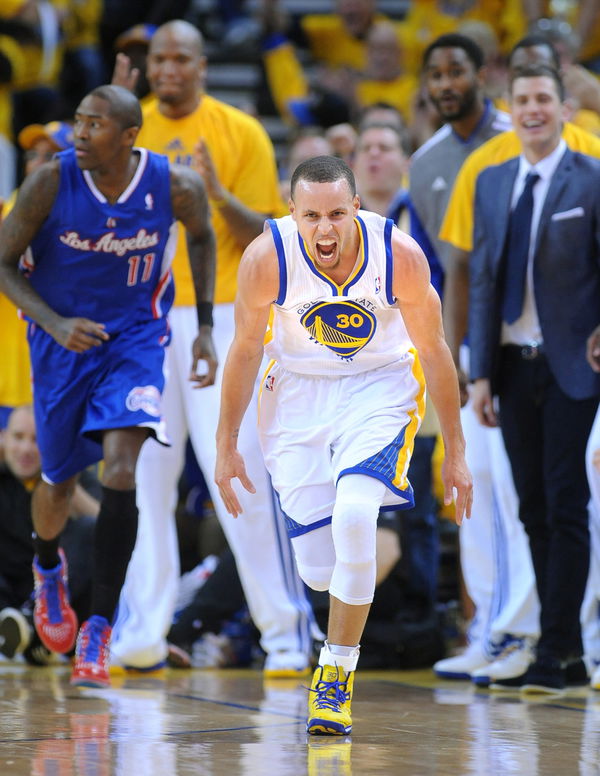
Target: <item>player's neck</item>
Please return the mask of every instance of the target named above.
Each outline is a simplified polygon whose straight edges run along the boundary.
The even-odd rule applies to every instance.
[[[90,172],[95,185],[111,204],[116,203],[120,196],[127,188],[134,176],[140,160],[140,153],[134,150],[129,156],[125,163],[105,168],[98,168]]]
[[[480,96],[475,105],[473,110],[467,115],[457,120],[450,122],[453,130],[460,137],[466,140],[471,137],[472,133],[476,129],[484,114],[486,105],[484,98]]]
[[[162,101],[159,100],[159,112],[168,119],[181,119],[193,113],[198,107],[201,101],[203,95],[202,92],[198,92],[188,99],[178,103],[174,103]]]

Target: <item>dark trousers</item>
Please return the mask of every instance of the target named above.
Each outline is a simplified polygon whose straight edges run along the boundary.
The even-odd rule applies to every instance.
[[[590,544],[588,521],[589,490],[585,467],[585,448],[598,405],[598,398],[575,400],[567,396],[559,387],[543,354],[529,361],[522,357],[520,348],[509,346],[502,348],[499,384],[500,422],[519,500],[519,515],[528,536],[541,606],[541,634],[537,654],[562,659],[579,656],[583,653],[580,622],[580,612],[589,570]]]

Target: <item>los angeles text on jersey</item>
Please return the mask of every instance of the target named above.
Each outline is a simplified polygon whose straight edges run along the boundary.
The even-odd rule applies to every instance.
[[[69,231],[59,236],[60,241],[65,245],[76,250],[111,253],[121,257],[130,251],[143,250],[156,246],[160,239],[158,231],[148,233],[142,227],[135,236],[123,238],[116,238],[114,232],[108,232],[102,235],[97,240],[82,238],[77,231]]]

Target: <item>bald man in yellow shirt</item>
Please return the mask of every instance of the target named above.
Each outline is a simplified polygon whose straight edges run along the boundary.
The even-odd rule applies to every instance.
[[[264,218],[281,211],[274,151],[266,132],[255,119],[203,92],[207,64],[202,52],[202,39],[197,29],[186,22],[174,21],[161,26],[151,38],[147,66],[148,81],[156,98],[144,107],[144,123],[137,140],[140,145],[167,155],[170,161],[196,167],[202,176],[211,201],[212,221],[217,243],[217,269],[214,311],[196,303],[181,226],[173,266],[176,290],[175,304],[169,317],[173,335],[167,358],[168,375],[163,408],[172,447],[157,455],[148,445],[143,448],[137,472],[141,530],[122,595],[120,611],[111,646],[114,660],[127,667],[146,668],[162,663],[167,655],[166,633],[171,625],[178,583],[178,548],[173,516],[177,484],[182,468],[186,438],[189,433],[197,460],[204,473],[217,514],[235,558],[252,618],[261,633],[261,644],[266,652],[265,677],[300,676],[308,670],[314,629],[312,613],[295,567],[283,518],[277,510],[277,498],[271,489],[258,442],[256,414],[241,425],[239,436],[257,493],[242,495],[244,514],[235,521],[226,512],[214,482],[215,435],[220,399],[220,376],[214,386],[195,391],[188,379],[189,351],[199,323],[210,323],[214,314],[214,341],[220,365],[224,363],[234,327],[233,310],[238,265],[245,246],[262,231]]]

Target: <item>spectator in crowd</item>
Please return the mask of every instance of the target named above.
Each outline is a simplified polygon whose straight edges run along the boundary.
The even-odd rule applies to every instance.
[[[33,527],[31,516],[31,495],[40,477],[40,457],[37,445],[33,408],[29,405],[21,405],[12,411],[2,437],[4,452],[4,464],[0,469],[0,653],[9,658],[23,653],[28,663],[45,665],[53,656],[39,639],[33,624],[33,602],[32,598],[34,583],[32,568],[34,554]],[[99,508],[98,502],[77,484],[69,508],[69,518],[60,542],[70,567],[69,591],[70,599],[79,619],[85,620],[89,613],[91,592],[93,531]]]
[[[4,365],[0,375],[0,429],[4,426],[12,407],[31,402],[31,373],[26,337],[26,322],[19,317],[16,307],[4,294],[0,294],[0,317],[2,332],[0,343],[0,359]],[[73,131],[71,125],[63,122],[52,122],[45,125],[36,124],[27,126],[19,133],[18,140],[24,154],[24,173],[26,177],[51,159],[55,153],[71,146]],[[4,205],[1,216],[6,217],[13,207],[18,191],[14,191]]]
[[[470,678],[485,684],[490,671],[495,675],[520,674],[528,663],[532,641],[537,635],[537,615],[528,546],[517,516],[517,506],[506,456],[489,454],[494,443],[477,424],[470,408],[466,407],[461,414],[467,440],[467,456],[474,479],[474,511],[478,519],[459,528],[461,568],[467,591],[475,607],[475,616],[469,630],[469,645],[463,654],[438,661],[433,667],[437,675],[446,678]],[[410,181],[411,234],[421,246],[429,260],[434,284],[442,297],[446,247],[437,237],[456,174],[468,154],[491,137],[510,127],[509,117],[496,109],[484,93],[485,77],[483,52],[476,43],[463,35],[451,33],[435,39],[424,52],[423,77],[429,99],[445,124],[411,158]],[[423,435],[415,447],[416,459],[424,469],[431,472],[435,443],[435,419],[431,419],[429,436]],[[444,306],[456,302],[444,293]],[[509,580],[502,572],[508,566]],[[519,584],[512,584],[511,579],[518,579]]]
[[[515,69],[511,81],[512,123],[523,148],[520,157],[483,171],[477,181],[474,212],[475,225],[469,300],[470,377],[474,381],[473,406],[481,423],[488,427],[501,426],[519,498],[519,514],[528,535],[541,609],[540,634],[533,663],[509,684],[528,692],[562,692],[568,680],[567,666],[582,665],[583,647],[579,617],[589,570],[588,487],[585,468],[585,449],[600,397],[600,379],[590,368],[585,356],[586,341],[579,333],[596,329],[600,316],[595,302],[600,296],[600,243],[596,229],[600,215],[600,194],[597,184],[600,168],[598,160],[569,150],[562,134],[564,87],[557,71],[543,64]],[[491,397],[499,396],[498,412]]]
[[[332,154],[333,150],[331,144],[326,138],[323,130],[317,127],[309,127],[298,130],[290,142],[283,168],[280,172],[280,181],[279,188],[282,201],[288,202],[290,194],[290,180],[294,170],[302,161],[316,156]]]

